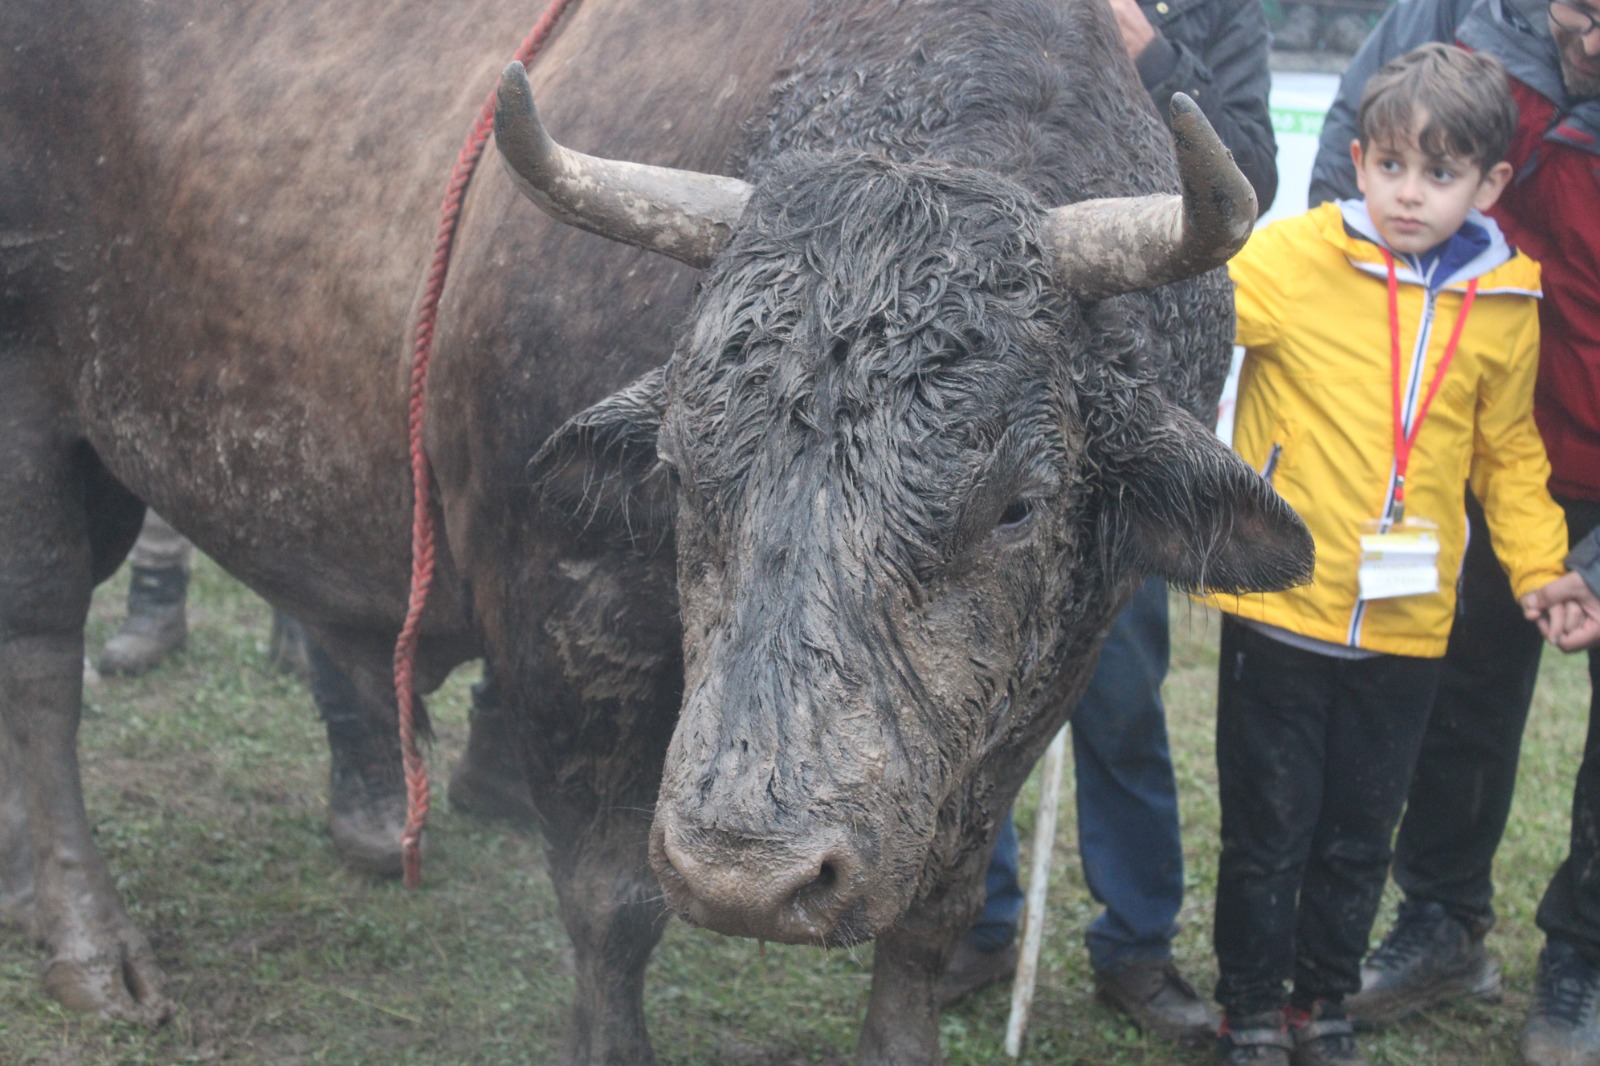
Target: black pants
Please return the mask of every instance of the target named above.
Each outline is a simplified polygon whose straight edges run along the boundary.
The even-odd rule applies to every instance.
[[[1293,978],[1295,1004],[1307,1006],[1316,998],[1338,1000],[1360,988],[1359,970],[1389,868],[1391,836],[1401,811],[1439,673],[1440,660],[1387,655],[1352,661],[1295,648],[1225,617],[1221,637],[1216,741],[1222,821],[1214,936],[1220,974],[1215,997],[1234,1018],[1279,1008],[1285,1001],[1285,981]]]
[[[1396,846],[1395,879],[1410,900],[1438,902],[1480,936],[1494,924],[1492,862],[1506,825],[1512,800],[1522,736],[1537,675],[1542,645],[1536,628],[1524,619],[1492,550],[1480,506],[1468,495],[1468,513],[1472,534],[1463,570],[1458,612]],[[1573,941],[1600,966],[1600,743],[1596,737],[1595,691],[1592,683],[1589,735],[1574,797],[1571,855],[1559,870],[1539,910],[1538,922],[1546,934]],[[1573,543],[1600,522],[1600,503],[1563,500]],[[1600,668],[1600,654],[1589,652],[1591,682]]]

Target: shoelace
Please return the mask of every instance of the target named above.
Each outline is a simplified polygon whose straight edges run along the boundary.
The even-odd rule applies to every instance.
[[[1594,1012],[1596,998],[1600,993],[1600,976],[1579,958],[1575,956],[1560,958],[1542,968],[1538,982],[1538,997],[1540,1013],[1576,1026],[1585,1024]]]

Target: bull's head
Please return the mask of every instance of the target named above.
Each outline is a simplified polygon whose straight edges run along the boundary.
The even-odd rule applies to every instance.
[[[570,223],[707,268],[697,303],[671,365],[578,417],[549,441],[535,462],[542,475],[604,461],[611,500],[591,494],[585,504],[619,513],[654,491],[674,516],[686,668],[684,705],[668,757],[652,838],[652,860],[672,904],[689,919],[731,933],[795,942],[847,943],[873,936],[900,918],[921,884],[941,821],[993,783],[995,754],[1020,751],[1018,734],[1047,730],[1047,687],[1063,665],[1084,667],[1122,595],[1151,571],[1183,585],[1243,590],[1280,588],[1310,575],[1311,540],[1293,513],[1203,426],[1126,368],[1141,337],[1110,297],[1192,277],[1225,261],[1249,234],[1254,197],[1196,108],[1179,101],[1174,123],[1186,195],[1041,208],[1026,190],[989,172],[935,163],[902,165],[863,155],[793,156],[775,163],[760,185],[583,157],[554,145],[539,123],[520,65],[503,79],[495,132],[516,183],[545,210]],[[1194,298],[1214,315],[1217,344],[1226,345],[1226,280],[1213,275]]]

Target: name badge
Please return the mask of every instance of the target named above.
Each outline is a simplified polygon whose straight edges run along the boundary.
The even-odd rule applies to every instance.
[[[1359,598],[1364,601],[1438,592],[1439,585],[1438,564],[1439,542],[1436,524],[1425,519],[1407,517],[1403,522],[1386,523],[1381,520],[1364,523],[1360,539],[1361,560],[1358,575]]]

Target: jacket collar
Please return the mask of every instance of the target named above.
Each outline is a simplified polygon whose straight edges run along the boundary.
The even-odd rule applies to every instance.
[[[1461,229],[1433,254],[1426,256],[1413,256],[1391,251],[1373,223],[1365,199],[1357,198],[1338,202],[1337,235],[1342,249],[1353,266],[1374,276],[1387,277],[1387,268],[1380,250],[1389,250],[1394,257],[1398,282],[1420,286],[1435,294],[1449,287],[1461,288],[1473,278],[1480,278],[1508,262],[1517,255],[1493,219],[1473,209]]]

